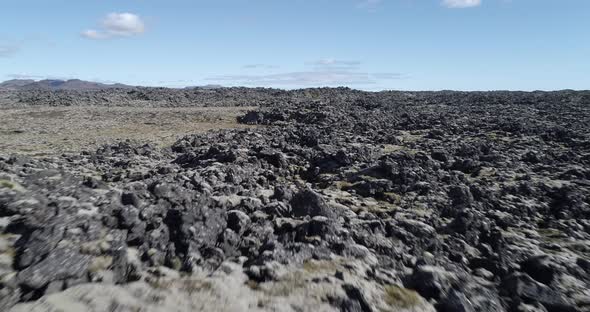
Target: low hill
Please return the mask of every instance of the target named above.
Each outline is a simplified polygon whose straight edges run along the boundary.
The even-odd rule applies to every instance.
[[[107,84],[76,79],[65,80],[49,79],[37,81],[26,79],[14,79],[0,83],[0,89],[21,90],[78,90],[82,91],[87,90],[98,90],[122,88],[132,88],[134,87],[122,84]]]

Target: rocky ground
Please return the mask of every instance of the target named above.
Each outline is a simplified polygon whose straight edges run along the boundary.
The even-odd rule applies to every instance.
[[[486,311],[590,311],[590,92],[491,92],[487,93],[431,92],[393,92],[367,93],[345,89],[313,89],[293,91],[259,90],[224,89],[200,102],[198,96],[187,106],[207,106],[212,103],[230,103],[244,92],[240,105],[257,107],[239,115],[237,121],[250,127],[239,129],[219,129],[188,135],[166,148],[127,142],[74,152],[33,157],[7,151],[0,152],[0,292],[0,311]],[[147,91],[152,97],[173,99],[152,106],[182,106],[178,91]],[[53,96],[78,100],[79,93],[61,93]],[[12,108],[35,105],[30,102],[11,103]]]

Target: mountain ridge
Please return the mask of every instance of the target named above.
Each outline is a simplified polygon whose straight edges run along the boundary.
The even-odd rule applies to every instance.
[[[0,83],[0,89],[17,90],[93,90],[116,89],[130,89],[135,87],[133,86],[118,83],[108,84],[77,79],[62,80],[60,79],[46,79],[37,81],[29,79],[12,79]]]

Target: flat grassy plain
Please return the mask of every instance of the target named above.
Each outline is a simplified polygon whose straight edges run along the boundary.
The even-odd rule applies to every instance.
[[[137,107],[32,107],[30,108],[12,108],[0,109],[0,154],[6,155],[16,153],[32,155],[42,155],[95,149],[101,145],[126,140],[149,142],[160,147],[168,146],[184,135],[216,129],[251,127],[236,123],[236,117],[255,107],[190,107],[172,108],[150,107],[143,108]]]

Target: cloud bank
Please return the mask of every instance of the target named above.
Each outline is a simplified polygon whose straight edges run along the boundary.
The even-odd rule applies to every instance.
[[[145,32],[145,25],[141,18],[138,15],[130,13],[111,13],[102,19],[100,24],[101,28],[99,30],[91,29],[86,30],[81,33],[82,36],[89,39],[105,39],[117,37],[129,37],[141,34]]]
[[[442,0],[442,5],[449,8],[464,8],[475,7],[481,5],[482,0]]]
[[[358,8],[365,9],[369,11],[375,11],[382,1],[383,0],[364,0],[360,2],[357,5]]]
[[[440,4],[448,8],[467,8],[480,6],[483,0],[442,0]],[[363,9],[367,10],[371,12],[376,11],[378,7],[382,4],[383,0],[364,0],[357,2],[357,8]]]
[[[265,64],[248,64],[243,66],[244,69],[274,69],[279,67],[275,65]]]
[[[8,74],[4,76],[11,79],[44,79],[47,77],[45,76],[38,75],[22,74]]]
[[[19,49],[19,47],[15,45],[6,45],[0,44],[0,57],[4,58],[11,57],[17,53]]]
[[[389,73],[383,72],[373,73],[360,70],[361,61],[357,61],[328,59],[322,59],[304,63],[307,69],[300,71],[296,71],[279,73],[261,74],[248,74],[224,75],[209,77],[206,80],[218,83],[227,83],[250,86],[295,86],[306,87],[329,86],[362,85],[367,85],[376,84],[384,80],[401,79],[405,76],[400,73]]]

